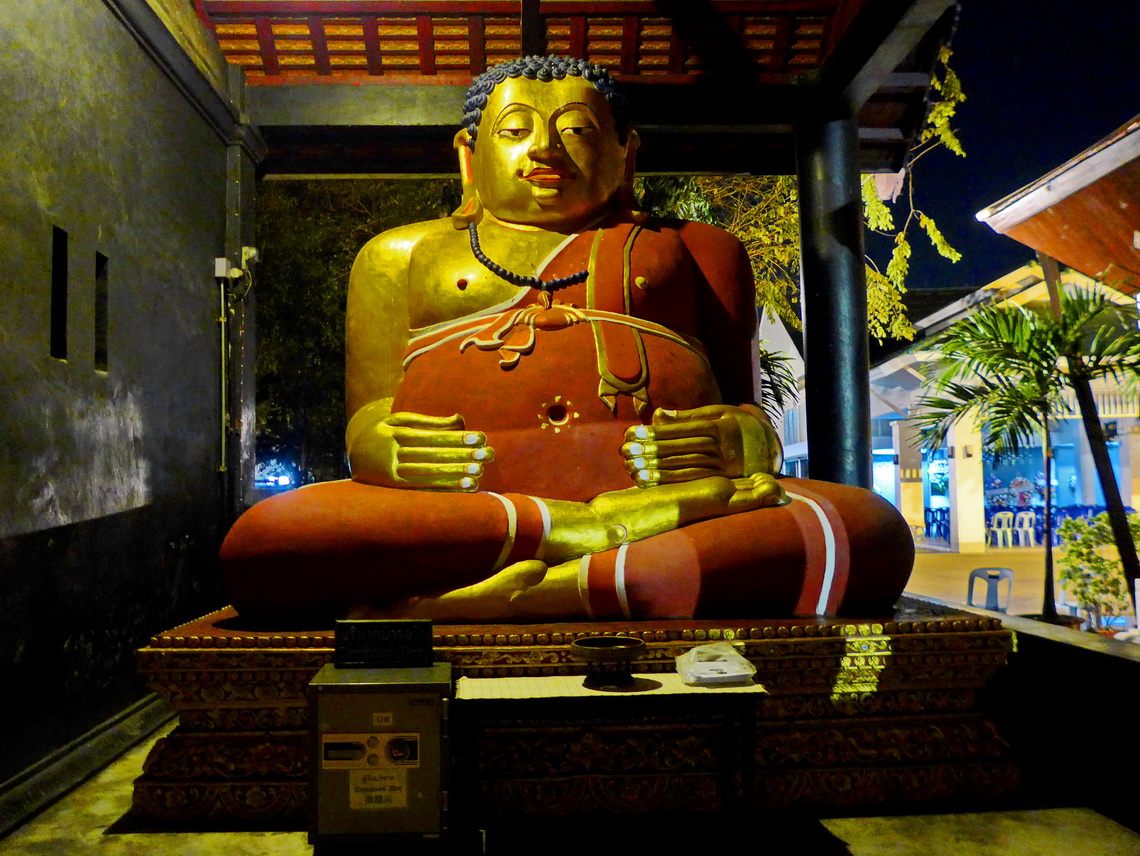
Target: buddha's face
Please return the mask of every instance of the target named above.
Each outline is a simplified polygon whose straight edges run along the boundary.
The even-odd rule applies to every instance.
[[[628,146],[619,142],[610,108],[604,97],[592,84],[576,76],[547,82],[522,78],[506,80],[495,87],[483,113],[471,162],[473,179],[484,209],[498,219],[510,223],[565,230],[581,227],[604,211],[624,179]]]

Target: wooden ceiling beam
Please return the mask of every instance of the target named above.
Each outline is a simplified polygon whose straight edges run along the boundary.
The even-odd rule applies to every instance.
[[[837,117],[853,116],[886,82],[904,60],[956,5],[956,0],[884,0],[865,6],[855,17],[842,39],[820,69],[809,76],[814,78],[817,111]]]
[[[393,145],[393,134],[408,132],[421,146],[404,149],[386,172],[433,172],[446,163],[451,172],[450,133],[458,122],[467,81],[500,59],[501,49],[488,58],[487,39],[502,41],[502,30],[519,33],[523,55],[546,53],[546,18],[557,21],[561,49],[583,57],[602,51],[599,32],[610,42],[620,40],[620,60],[606,54],[629,94],[634,120],[647,144],[641,162],[644,170],[669,172],[676,169],[787,172],[794,169],[791,127],[846,111],[859,118],[861,167],[868,171],[897,171],[905,155],[907,141],[921,120],[929,73],[939,41],[949,33],[953,0],[661,0],[653,4],[623,0],[544,2],[537,0],[437,0],[428,5],[399,0],[302,0],[278,3],[246,0],[196,0],[216,24],[226,23],[248,40],[255,30],[261,61],[234,49],[251,73],[248,98],[253,121],[278,143],[270,170],[327,172],[341,162],[343,172],[368,171],[374,138]],[[312,41],[310,65],[297,65],[303,51],[277,51],[273,27],[291,21],[308,21]],[[349,50],[342,36],[320,37],[329,18],[360,26],[364,42]],[[447,28],[466,25],[466,39],[441,34]],[[360,145],[338,147],[333,128]],[[315,144],[340,153],[335,158],[313,148]],[[649,36],[643,33],[645,17],[654,18]],[[355,50],[356,66],[343,59]]]

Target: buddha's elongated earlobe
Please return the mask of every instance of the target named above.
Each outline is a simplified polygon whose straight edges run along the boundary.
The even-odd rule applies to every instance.
[[[471,223],[478,223],[482,216],[482,206],[475,186],[472,163],[473,150],[469,144],[470,136],[466,129],[461,129],[453,139],[453,146],[457,151],[463,195],[460,206],[450,215],[455,229],[464,229]]]
[[[627,142],[623,178],[616,195],[616,201],[620,210],[627,210],[636,214],[641,214],[633,187],[636,168],[636,155],[640,142],[636,131],[631,130]]]

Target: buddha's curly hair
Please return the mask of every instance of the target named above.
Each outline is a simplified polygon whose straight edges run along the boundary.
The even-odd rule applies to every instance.
[[[469,133],[468,146],[474,148],[482,113],[494,88],[506,79],[523,77],[546,82],[571,76],[580,77],[589,82],[604,96],[612,110],[619,139],[624,144],[628,137],[631,124],[627,101],[608,72],[601,67],[582,59],[552,56],[531,56],[509,61],[493,67],[476,78],[467,90],[462,123]]]

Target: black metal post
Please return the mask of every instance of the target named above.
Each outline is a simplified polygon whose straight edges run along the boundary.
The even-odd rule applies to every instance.
[[[539,0],[521,0],[520,7],[521,56],[543,55],[547,54],[546,37],[543,22],[540,12]]]
[[[1042,414],[1044,473],[1045,482],[1044,491],[1045,506],[1044,511],[1045,571],[1043,594],[1042,617],[1049,622],[1054,622],[1057,618],[1053,553],[1053,536],[1054,530],[1052,482],[1053,460],[1054,456],[1047,414]]]
[[[872,485],[869,386],[868,330],[862,211],[858,162],[858,131],[855,119],[842,119],[803,125],[797,128],[797,167],[799,186],[801,253],[801,301],[804,330],[805,394],[810,477],[870,488]]]

